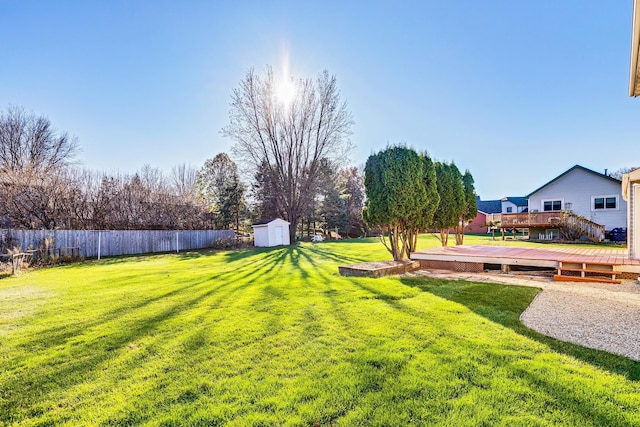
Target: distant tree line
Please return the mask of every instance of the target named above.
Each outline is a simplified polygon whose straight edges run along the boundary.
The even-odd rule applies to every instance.
[[[184,164],[176,165],[168,175],[148,165],[133,173],[109,173],[92,171],[79,167],[75,161],[78,150],[78,141],[67,133],[56,131],[46,117],[28,114],[21,108],[10,108],[0,116],[0,227],[32,229],[222,229],[250,230],[251,222],[268,217],[286,217],[286,207],[268,168],[255,170],[249,186],[242,182],[235,162],[225,153],[220,153],[205,162],[200,169]],[[361,214],[364,198],[362,175],[355,166],[335,172],[329,162],[322,161],[316,178],[306,194],[309,202],[301,206],[301,221],[299,234],[317,229],[338,229],[341,234],[362,235],[365,231]]]
[[[211,228],[214,224],[206,204],[194,192],[195,170],[185,165],[176,166],[168,178],[160,170],[145,166],[133,174],[95,172],[80,168],[75,162],[79,143],[67,133],[56,131],[46,117],[26,113],[22,108],[12,107],[0,116],[0,226],[30,229],[192,229]]]

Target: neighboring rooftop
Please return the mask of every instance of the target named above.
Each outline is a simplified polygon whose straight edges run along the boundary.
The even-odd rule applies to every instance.
[[[517,197],[509,196],[511,197],[506,197],[501,200],[504,201],[508,201],[512,203],[517,206],[528,206],[528,201],[527,197]]]
[[[484,201],[480,200],[479,195],[476,202],[478,211],[482,212],[486,214],[492,214],[501,213],[502,209],[501,200],[492,200]]]

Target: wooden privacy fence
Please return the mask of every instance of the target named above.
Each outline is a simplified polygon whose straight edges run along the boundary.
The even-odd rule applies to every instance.
[[[176,231],[154,230],[28,230],[3,229],[0,232],[0,246],[10,250],[16,246],[24,252],[30,249],[38,249],[44,247],[46,238],[51,240],[49,251],[61,255],[75,252],[81,257],[92,258],[160,252],[183,251],[213,247],[234,243],[234,230],[180,230]]]

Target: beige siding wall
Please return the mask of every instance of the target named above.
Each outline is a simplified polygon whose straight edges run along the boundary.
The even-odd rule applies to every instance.
[[[631,191],[629,195],[631,202],[630,210],[629,227],[627,235],[628,237],[628,244],[630,252],[630,257],[636,259],[640,259],[640,183],[631,185]]]

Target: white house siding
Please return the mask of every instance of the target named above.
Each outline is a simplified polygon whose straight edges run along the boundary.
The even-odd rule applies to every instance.
[[[518,206],[512,202],[507,200],[508,201],[503,201],[501,202],[502,208],[502,213],[520,213],[527,207],[525,206]],[[510,212],[508,208],[512,208]]]
[[[562,204],[561,209],[571,211],[603,226],[608,230],[617,227],[627,227],[627,203],[622,199],[621,183],[595,174],[582,169],[576,168],[568,173],[529,196],[528,207],[530,212],[536,211],[543,212],[543,200],[561,200]],[[613,210],[593,210],[593,198],[601,196],[617,196],[617,208]]]
[[[517,207],[514,203],[507,201],[502,201],[502,213],[518,213],[518,211]],[[510,212],[508,208],[512,208]]]

